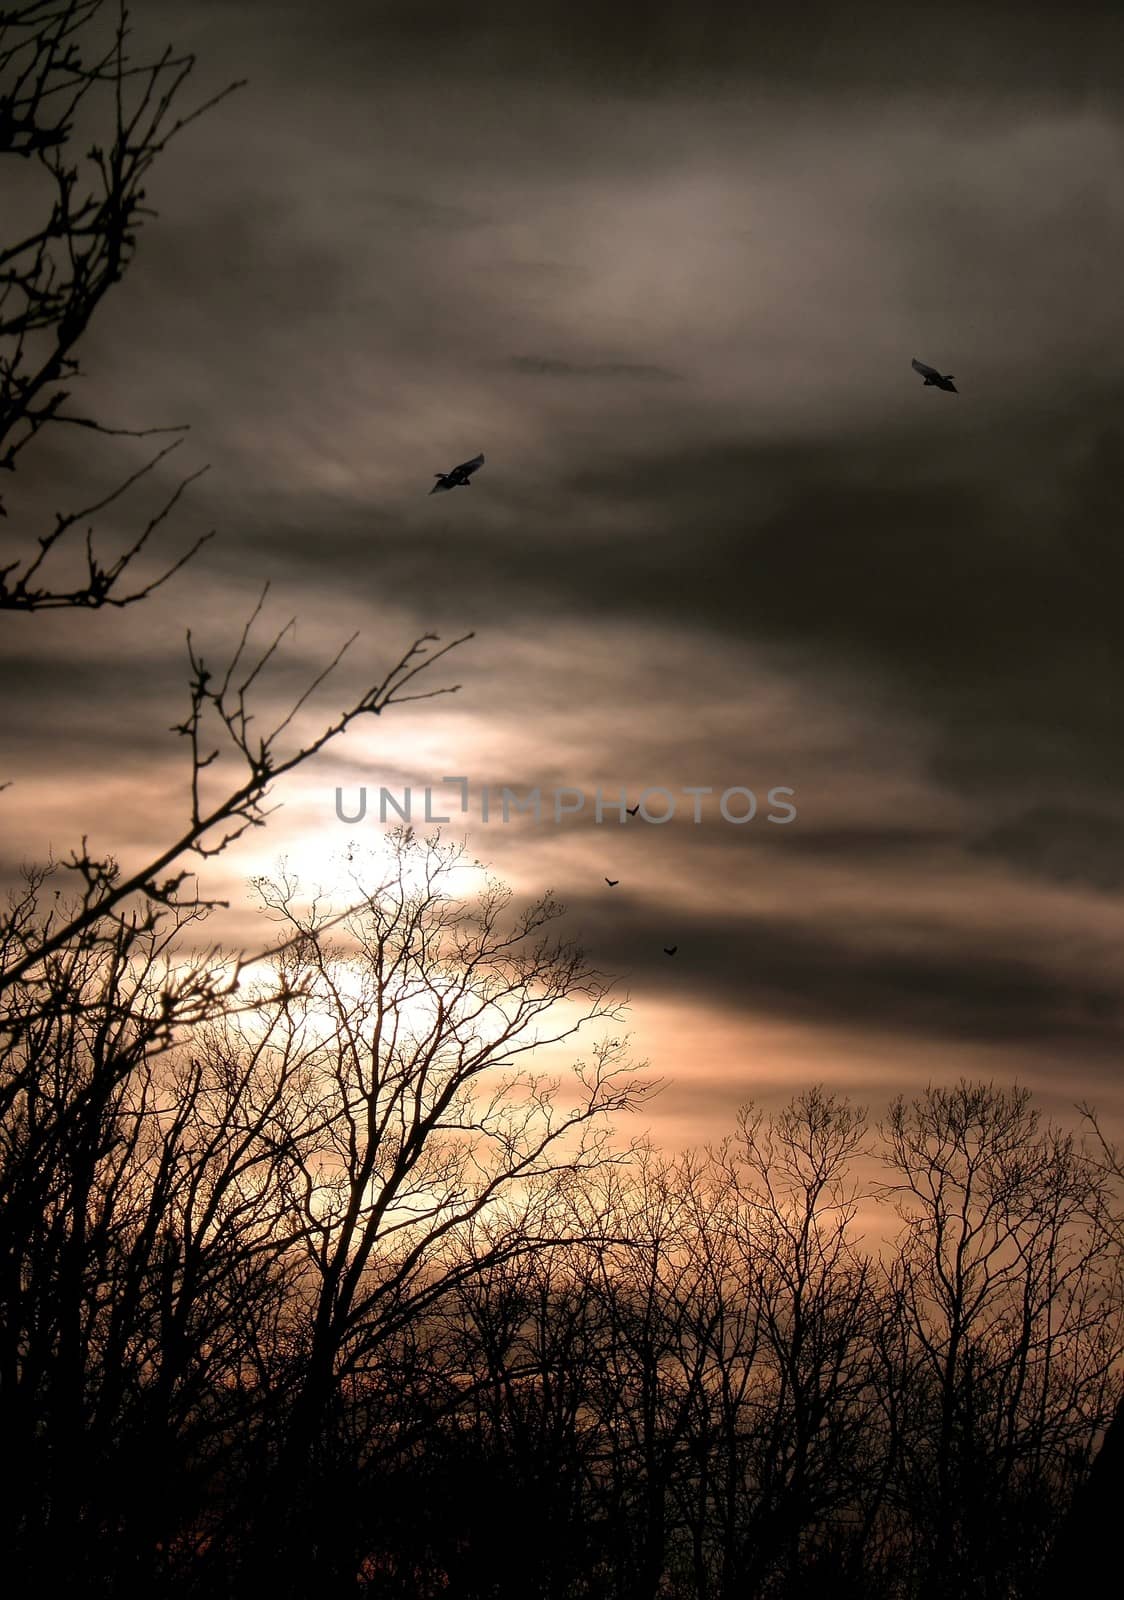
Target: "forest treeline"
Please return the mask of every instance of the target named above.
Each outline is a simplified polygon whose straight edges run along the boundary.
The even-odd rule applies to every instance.
[[[282,935],[271,969],[186,1030],[166,1031],[176,969],[155,930],[122,947],[87,930],[53,957],[49,988],[16,984],[7,991],[0,1128],[0,1426],[15,1474],[2,1506],[7,1570],[82,1595],[337,1595],[729,1600],[734,1596],[1030,1596],[1048,1543],[1120,1399],[1123,1332],[1117,1189],[1100,1147],[1043,1123],[1026,1091],[967,1082],[896,1101],[876,1125],[846,1099],[814,1086],[774,1113],[746,1107],[724,1145],[672,1159],[612,1135],[648,1092],[611,1036],[568,1076],[536,1067],[543,1037],[569,1038],[575,999],[590,1022],[612,1017],[611,1002],[573,949],[552,937],[553,903],[523,911],[493,882],[471,899],[456,891],[457,850],[399,834],[393,868],[344,925],[301,912],[292,883],[260,886]],[[54,906],[49,876],[26,893]]]

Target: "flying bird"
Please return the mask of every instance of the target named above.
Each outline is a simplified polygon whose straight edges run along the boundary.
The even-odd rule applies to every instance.
[[[630,808],[626,808],[627,812],[630,816],[636,816],[640,808],[640,802],[634,807]]]
[[[471,487],[471,476],[485,461],[484,453],[480,453],[474,458],[455,467],[449,473],[435,473],[436,481],[429,494],[453,489],[459,486]]]
[[[664,947],[664,953],[669,956],[673,956],[677,953],[678,946],[676,945],[671,947]]]
[[[620,880],[613,880],[606,877],[605,880],[608,886],[612,887],[617,886]]]
[[[953,393],[959,393],[952,381],[954,374],[942,375],[935,369],[913,358],[911,367],[924,378],[924,386],[934,386]]]

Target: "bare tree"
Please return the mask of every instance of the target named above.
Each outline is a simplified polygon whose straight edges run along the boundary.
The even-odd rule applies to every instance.
[[[489,879],[475,899],[448,893],[464,852],[399,832],[393,867],[343,926],[346,943],[326,937],[323,909],[298,910],[295,882],[261,883],[266,903],[292,936],[285,983],[301,988],[309,1015],[327,1019],[319,1091],[325,1109],[320,1142],[302,1149],[288,1186],[305,1253],[306,1334],[273,1491],[275,1506],[313,1498],[320,1509],[315,1540],[287,1549],[271,1575],[294,1590],[348,1558],[348,1538],[332,1512],[332,1443],[342,1383],[390,1340],[481,1267],[554,1241],[565,1191],[558,1186],[577,1172],[614,1160],[606,1117],[634,1106],[648,1086],[637,1082],[619,1040],[604,1040],[570,1073],[568,1097],[560,1080],[532,1067],[534,1052],[570,1041],[581,1028],[620,1015],[605,981],[573,946],[549,932],[561,909],[549,896],[523,912],[514,911],[511,893]],[[275,1552],[286,1544],[273,1518],[266,1543]]]
[[[13,235],[0,244],[0,469],[14,472],[24,450],[45,432],[67,428],[134,437],[185,430],[118,426],[67,408],[72,385],[82,376],[76,349],[109,290],[124,277],[136,249],[138,231],[154,213],[145,203],[145,181],[170,140],[241,85],[232,84],[186,111],[177,110],[196,60],[169,47],[154,57],[132,59],[128,10],[116,0],[32,0],[0,11],[0,158],[7,158]],[[131,605],[155,591],[185,564],[210,534],[198,540],[161,572],[130,585],[131,568],[198,472],[184,478],[131,542],[111,558],[98,554],[88,520],[118,500],[178,446],[176,439],[89,507],[55,514],[54,526],[33,537],[31,552],[0,565],[0,609],[25,611]],[[83,549],[72,552],[73,536],[84,536]],[[63,574],[47,576],[63,557]],[[92,139],[83,157],[76,151]]]
[[[273,936],[252,954],[207,943],[203,923],[221,905],[199,885],[197,869],[268,818],[274,785],[343,734],[355,720],[447,689],[418,687],[417,677],[446,653],[425,636],[317,729],[312,702],[353,641],[347,643],[294,701],[258,730],[265,676],[289,629],[255,645],[264,592],[229,660],[212,671],[187,635],[191,678],[188,713],[176,726],[188,756],[185,818],[148,862],[121,864],[81,844],[66,861],[30,870],[0,918],[0,1403],[7,1434],[25,1450],[28,1472],[3,1510],[13,1566],[26,1560],[29,1579],[88,1589],[119,1559],[139,1578],[192,1533],[208,1462],[229,1481],[237,1435],[242,1456],[263,1446],[246,1419],[265,1416],[285,1344],[288,1273],[284,1181],[320,1113],[314,1099],[299,1113],[309,1059],[293,1030],[299,991],[267,961],[284,960]],[[0,245],[0,468],[13,472],[48,434],[117,437],[178,430],[128,429],[69,408],[81,341],[105,296],[127,270],[148,210],[143,184],[170,140],[231,90],[179,111],[194,58],[171,51],[135,60],[126,9],[107,0],[41,0],[0,10],[0,151],[17,180],[4,186],[11,236]],[[162,466],[174,442],[82,511],[60,513],[24,557],[0,561],[0,609],[25,611],[134,604],[178,572],[202,540],[154,577],[137,577],[135,564],[192,479],[184,479],[122,552],[103,558],[86,523]],[[231,1042],[240,1014],[268,1037]],[[154,1469],[181,1493],[175,1510],[153,1485]],[[255,962],[276,986],[253,984]]]
[[[1086,1584],[1091,1588],[1115,1562],[1117,1545],[1115,1523],[1124,1490],[1124,1398],[1122,1394],[1093,1461],[1078,1486],[1068,1510],[1056,1532],[1040,1577],[1037,1593],[1045,1600]],[[1117,1252],[1124,1255],[1124,1226],[1119,1209],[1119,1185],[1124,1183],[1124,1156],[1103,1132],[1096,1111],[1086,1104],[1079,1108],[1094,1137],[1098,1171],[1111,1187],[1117,1203],[1102,1213],[1102,1220],[1113,1237]]]
[[[886,1121],[887,1159],[896,1177],[883,1192],[897,1204],[905,1228],[889,1274],[908,1332],[902,1473],[914,1530],[922,1535],[925,1596],[990,1594],[1003,1564],[995,1559],[998,1544],[1023,1566],[1023,1582],[1040,1558],[1051,1504],[1072,1485],[1057,1482],[1057,1466],[1105,1427],[1116,1405],[1122,1340],[1119,1264],[1104,1222],[1107,1204],[1103,1178],[1072,1136],[1041,1124],[1026,1091],[963,1082],[953,1091],[931,1089],[912,1103],[896,1100]]]
[[[211,671],[187,639],[192,669],[190,711],[174,730],[186,740],[189,750],[187,816],[177,836],[149,862],[125,874],[114,859],[94,859],[84,847],[65,864],[81,881],[80,899],[67,916],[53,910],[44,922],[37,915],[42,878],[35,878],[0,923],[0,997],[14,984],[41,981],[52,956],[91,934],[101,941],[128,940],[158,927],[166,910],[196,912],[216,909],[222,903],[204,898],[193,890],[194,876],[181,862],[208,859],[221,854],[250,828],[263,826],[269,814],[265,803],[274,784],[317,755],[360,717],[377,716],[393,705],[455,692],[459,685],[429,690],[412,688],[416,679],[465,639],[431,650],[432,634],[419,639],[384,676],[306,743],[284,749],[281,737],[339,663],[355,635],[307,686],[287,713],[264,734],[250,731],[254,716],[248,696],[292,625],[288,623],[254,661],[244,660],[250,636],[265,597],[265,590],[221,678]],[[210,767],[224,755],[235,763],[239,773],[213,792],[207,785]],[[224,994],[236,987],[243,961],[219,963]],[[215,999],[219,980],[213,972],[191,991]]]
[[[833,1540],[838,1525],[854,1528],[878,1492],[883,1477],[868,1448],[874,1415],[873,1340],[880,1313],[872,1264],[857,1248],[850,1232],[862,1194],[850,1169],[866,1143],[866,1114],[818,1086],[798,1096],[773,1118],[750,1105],[739,1116],[739,1136],[719,1152],[720,1205],[726,1210],[754,1330],[754,1374],[740,1401],[724,1514],[720,1595],[764,1589],[782,1573],[806,1589],[802,1566],[809,1541]]]
[[[456,1426],[450,1433],[453,1467],[438,1515],[426,1514],[428,1538],[441,1549],[441,1565],[455,1593],[564,1600],[604,1567],[604,1521],[596,1513],[599,1464],[604,1442],[594,1400],[606,1344],[595,1272],[597,1221],[587,1210],[574,1231],[581,1236],[491,1262],[457,1288],[443,1314],[442,1337],[461,1374]],[[535,1530],[535,1540],[505,1542],[480,1536],[488,1506],[502,1503],[510,1523]],[[462,1492],[468,1476],[474,1480],[471,1496]]]
[[[235,83],[189,110],[178,110],[196,61],[168,47],[151,58],[133,59],[128,10],[116,0],[31,0],[0,10],[0,154],[28,180],[12,189],[11,225],[17,236],[0,248],[0,467],[14,471],[28,444],[69,424],[99,435],[130,432],[69,410],[67,384],[79,375],[76,350],[100,304],[134,257],[138,230],[153,213],[144,203],[147,176],[172,139],[239,86]],[[429,652],[427,635],[321,730],[283,750],[281,742],[354,640],[350,640],[267,733],[258,734],[250,701],[289,628],[252,659],[250,637],[265,598],[265,590],[230,661],[216,676],[188,640],[191,670],[190,709],[176,730],[190,745],[188,814],[180,830],[149,862],[127,868],[82,846],[62,865],[79,887],[76,903],[60,890],[58,872],[33,872],[0,921],[0,1000],[18,986],[11,1013],[26,1027],[32,992],[49,999],[70,954],[84,954],[91,940],[107,949],[165,935],[170,925],[217,906],[194,887],[191,865],[216,855],[269,815],[265,802],[273,784],[321,751],[356,720],[418,696],[412,681],[446,651]],[[129,604],[144,598],[182,566],[192,549],[159,576],[132,588],[122,587],[129,568],[191,480],[185,478],[129,547],[111,561],[98,558],[87,530],[84,575],[72,586],[49,583],[43,572],[81,522],[103,509],[159,465],[173,445],[166,447],[107,496],[80,512],[60,514],[26,560],[0,564],[0,608],[23,610]],[[161,996],[164,1029],[207,1015],[234,992],[246,962],[214,952],[182,965]],[[214,784],[224,753],[241,767],[224,790]],[[75,155],[88,137],[95,139],[83,161]]]
[[[277,1171],[286,1144],[304,1135],[291,1086],[304,1065],[293,1006],[276,1002],[251,1032],[236,1033],[236,1017],[193,1028],[188,1048],[165,1047],[160,1001],[166,949],[151,939],[109,952],[86,944],[55,974],[54,1009],[39,1008],[2,1061],[6,1101],[0,1123],[0,1401],[7,1438],[24,1456],[25,1472],[3,1507],[9,1552],[39,1581],[91,1589],[106,1569],[151,1579],[174,1534],[199,1517],[205,1480],[269,1399],[273,1362],[266,1348],[286,1281]]]

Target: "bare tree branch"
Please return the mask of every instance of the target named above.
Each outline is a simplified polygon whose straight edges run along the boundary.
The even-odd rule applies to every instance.
[[[55,424],[136,438],[184,429],[116,426],[65,410],[70,384],[82,375],[75,352],[106,294],[125,274],[135,251],[138,231],[155,213],[145,203],[144,179],[173,138],[242,85],[234,82],[178,117],[173,110],[195,65],[195,57],[165,49],[155,60],[135,62],[129,56],[129,12],[118,0],[35,1],[0,12],[0,157],[19,158],[32,166],[41,213],[29,231],[0,245],[0,469],[14,472],[25,448]],[[76,584],[47,582],[41,573],[48,556],[61,550],[80,519],[115,502],[167,452],[163,452],[89,511],[57,515],[54,530],[37,538],[33,555],[0,563],[0,609],[25,611],[134,605],[174,576],[211,535],[207,533],[156,577],[128,589],[126,573],[197,473],[185,478],[131,546],[111,560],[96,554],[92,528],[85,532],[86,579]],[[89,123],[107,130],[76,163],[73,145]]]

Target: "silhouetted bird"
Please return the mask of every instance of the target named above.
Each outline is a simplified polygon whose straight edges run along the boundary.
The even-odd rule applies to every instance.
[[[670,947],[664,947],[664,953],[669,956],[673,956],[677,953],[678,945]]]
[[[617,886],[620,880],[613,880],[606,877],[605,882],[611,887]]]
[[[935,369],[913,358],[912,363],[913,369],[923,377],[925,386],[935,386],[950,392],[958,393],[952,380],[954,375],[942,375]]]
[[[636,816],[640,808],[640,802],[634,808],[626,808],[627,812],[630,816]]]
[[[435,473],[436,482],[429,494],[452,489],[458,486],[471,486],[470,482],[471,474],[484,464],[485,458],[481,452],[473,459],[457,466],[448,473]]]

